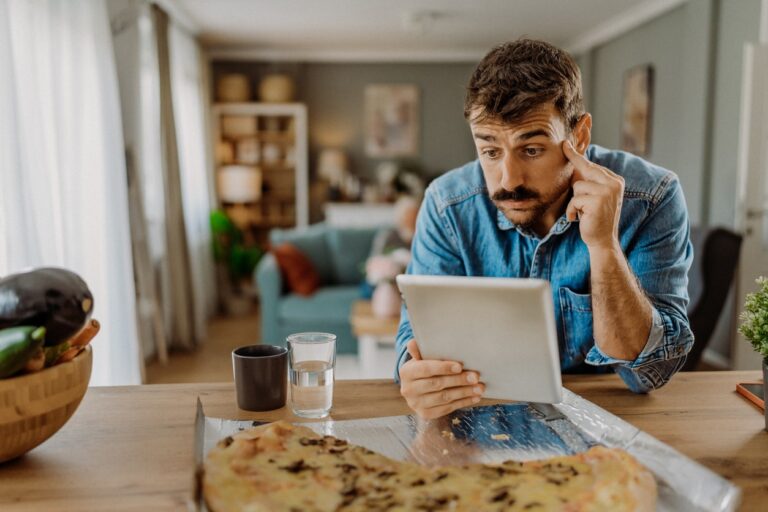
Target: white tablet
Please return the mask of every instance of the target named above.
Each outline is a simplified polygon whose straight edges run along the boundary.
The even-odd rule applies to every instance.
[[[481,381],[487,385],[484,397],[544,403],[557,403],[562,401],[562,387],[557,336],[552,295],[549,283],[545,280],[530,279],[446,276],[398,275],[397,283],[403,297],[415,338],[424,359],[456,360],[462,363],[465,369],[479,371]]]

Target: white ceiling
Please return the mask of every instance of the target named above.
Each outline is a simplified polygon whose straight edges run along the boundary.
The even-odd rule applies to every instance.
[[[683,0],[281,0],[167,0],[163,3],[184,23],[197,33],[212,55],[248,58],[271,58],[305,60],[475,60],[496,43],[524,36],[544,39],[577,53],[617,35],[682,3]]]

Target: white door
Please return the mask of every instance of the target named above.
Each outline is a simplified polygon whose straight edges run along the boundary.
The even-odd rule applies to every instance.
[[[743,236],[736,294],[739,311],[743,309],[745,295],[756,290],[755,280],[759,275],[768,276],[768,39],[768,2],[764,0],[762,4],[761,44],[747,44],[744,53],[744,68],[742,92],[740,139],[736,212],[736,226]],[[733,369],[760,369],[761,359],[751,345],[741,334],[737,334],[731,351]]]

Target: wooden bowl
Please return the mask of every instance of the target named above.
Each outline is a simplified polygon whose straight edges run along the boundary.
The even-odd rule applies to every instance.
[[[0,463],[18,457],[42,443],[60,429],[74,413],[87,390],[92,366],[92,348],[88,346],[72,360],[37,372],[7,379],[0,379]]]

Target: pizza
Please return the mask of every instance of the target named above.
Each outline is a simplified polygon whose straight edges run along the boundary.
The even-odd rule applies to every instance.
[[[583,511],[654,511],[657,492],[654,476],[631,456],[622,450],[596,446],[580,454],[526,462],[508,461],[498,464],[478,464],[450,467],[427,467],[412,463],[396,461],[368,449],[331,436],[322,436],[307,428],[280,421],[250,429],[224,439],[208,453],[204,464],[203,491],[207,506],[211,512],[432,511],[534,511],[538,510]]]

